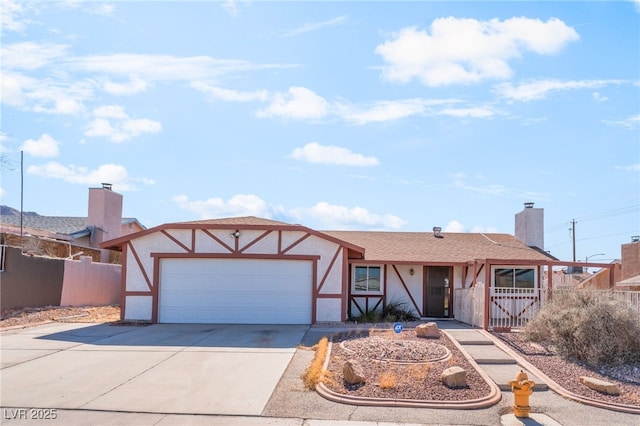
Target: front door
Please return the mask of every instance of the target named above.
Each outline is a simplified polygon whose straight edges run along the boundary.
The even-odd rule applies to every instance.
[[[425,317],[449,317],[450,272],[450,267],[442,266],[427,266],[425,269],[424,295]]]

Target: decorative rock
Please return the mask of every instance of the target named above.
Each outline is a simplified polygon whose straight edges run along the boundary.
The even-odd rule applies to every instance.
[[[608,382],[598,379],[586,376],[581,376],[579,380],[580,382],[591,389],[604,393],[611,395],[620,395],[620,389],[618,384]]]
[[[364,370],[357,360],[350,359],[345,362],[343,369],[343,373],[344,379],[347,383],[353,385],[366,383],[365,382]]]
[[[459,366],[454,366],[448,368],[443,371],[440,378],[445,385],[451,388],[460,387],[466,387],[466,370]]]
[[[429,322],[427,323],[418,325],[416,328],[416,333],[417,337],[432,338],[440,338],[440,332],[438,328],[437,323],[433,322]]]

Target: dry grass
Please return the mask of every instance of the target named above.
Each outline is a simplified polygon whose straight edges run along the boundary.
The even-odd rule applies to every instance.
[[[394,367],[392,370],[386,371],[381,374],[379,378],[379,385],[381,389],[392,389],[396,387],[398,383],[398,375],[397,371]]]
[[[328,348],[328,337],[323,337],[314,347],[316,352],[313,361],[302,377],[305,388],[310,390],[314,390],[317,384],[325,379],[323,367]]]

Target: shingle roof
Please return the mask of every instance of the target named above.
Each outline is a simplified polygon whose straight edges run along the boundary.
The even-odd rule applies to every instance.
[[[271,226],[275,225],[282,226],[291,226],[291,224],[283,222],[260,218],[253,216],[247,216],[243,217],[236,217],[215,219],[211,219],[195,221],[183,222],[178,222],[184,224],[192,224],[215,225],[266,225]]]
[[[33,215],[24,215],[22,223],[23,227],[38,230],[51,232],[76,238],[89,234],[88,224],[88,217],[82,217],[49,216]],[[13,226],[20,226],[20,215],[0,215],[0,223]],[[134,218],[123,218],[121,223],[126,224],[138,221]]]
[[[323,233],[365,248],[365,260],[370,261],[389,261],[426,262],[468,262],[477,259],[534,260],[551,260],[552,258],[519,242],[514,236],[507,234],[457,233],[442,233],[443,238],[436,238],[432,233],[420,232],[385,232],[363,231],[320,231]]]

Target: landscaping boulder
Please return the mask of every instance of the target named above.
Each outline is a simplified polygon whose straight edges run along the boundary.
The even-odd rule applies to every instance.
[[[432,338],[440,338],[440,332],[438,328],[437,323],[433,322],[429,322],[427,323],[418,325],[416,328],[416,333],[417,337]]]
[[[604,393],[611,395],[620,395],[620,389],[618,384],[608,382],[598,379],[586,376],[581,376],[579,380],[580,382],[591,389]]]
[[[459,366],[453,366],[444,370],[441,375],[441,379],[443,383],[447,386],[451,388],[466,387],[466,370]]]
[[[343,369],[344,380],[349,384],[353,385],[360,384],[364,384],[366,380],[365,379],[364,371],[362,367],[358,361],[350,359],[345,362]]]

